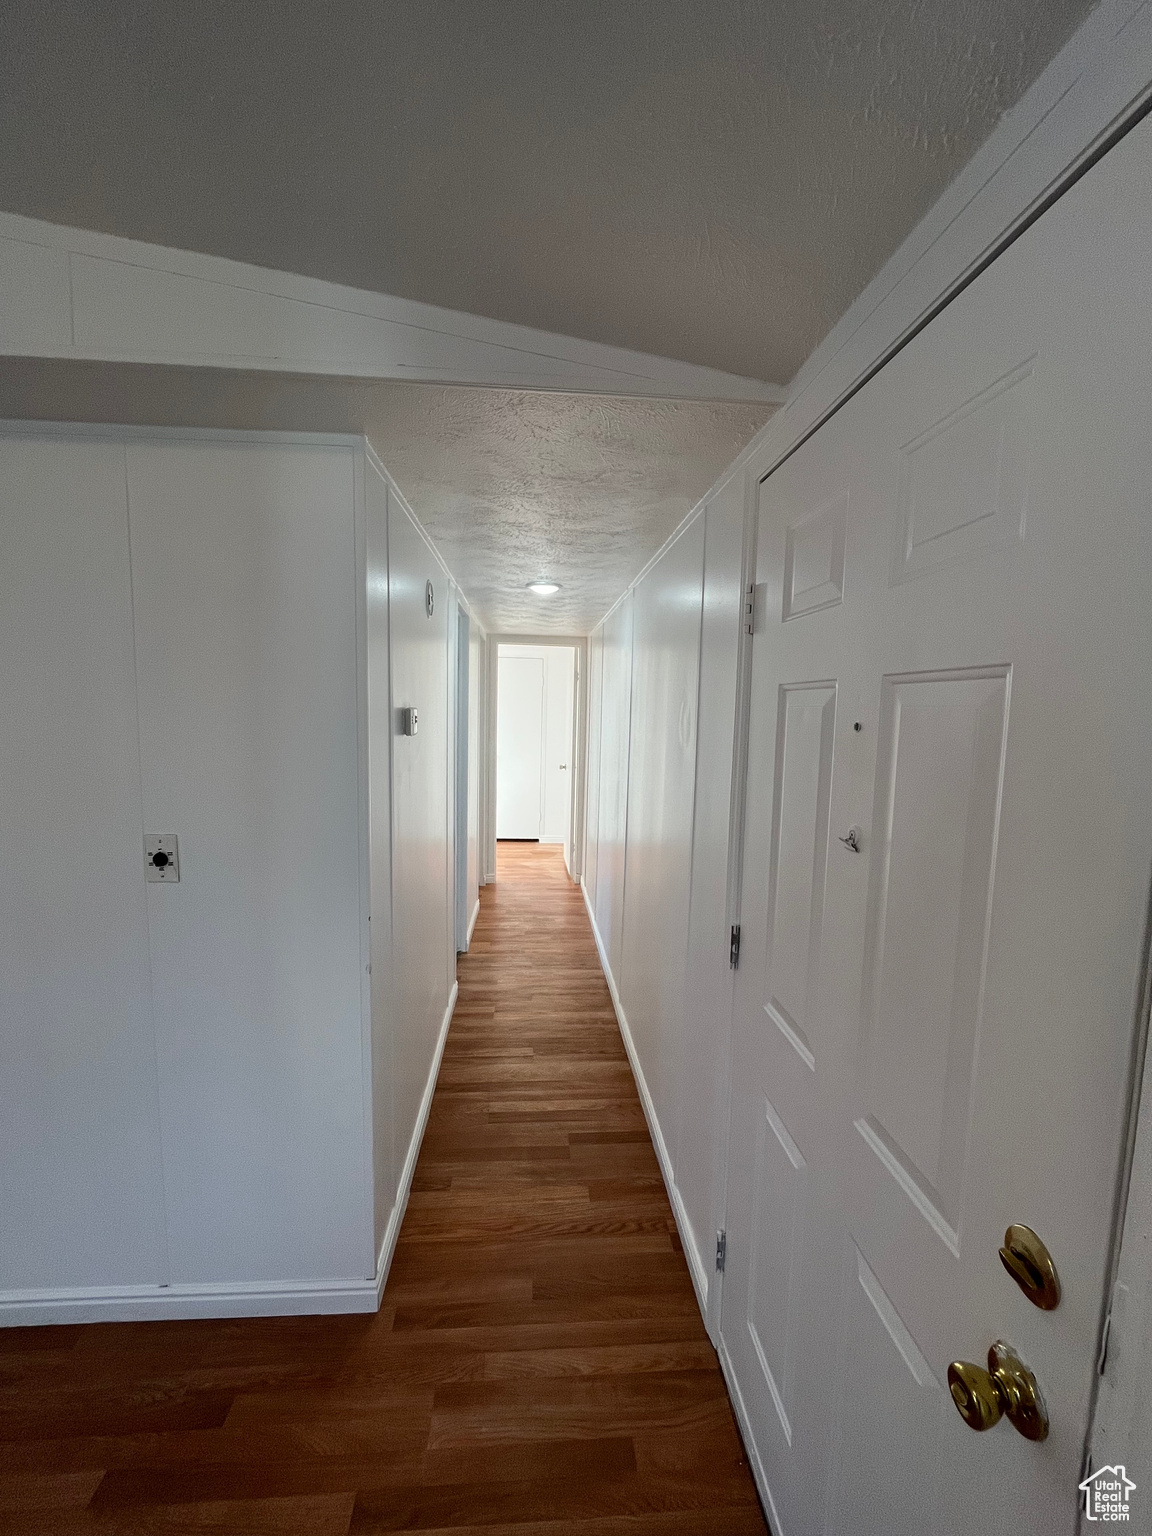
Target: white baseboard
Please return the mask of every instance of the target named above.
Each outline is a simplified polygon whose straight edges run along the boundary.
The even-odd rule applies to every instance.
[[[375,1310],[380,1304],[408,1201],[413,1177],[428,1119],[450,1024],[458,996],[459,984],[454,981],[449,995],[416,1121],[398,1183],[396,1196],[383,1237],[377,1261],[375,1284]]]
[[[174,1320],[374,1312],[379,1307],[376,1278],[359,1280],[313,1281],[225,1285],[188,1285],[47,1289],[0,1292],[0,1327],[123,1321]]]
[[[475,927],[480,913],[480,900],[478,895],[468,923],[467,930],[467,942],[470,946]]]
[[[722,1337],[717,1336],[715,1343],[721,1367],[738,1423],[739,1429],[763,1506],[767,1516],[772,1536],[785,1536],[760,1456],[752,1433],[750,1420],[727,1347]]]
[[[648,1086],[594,914],[585,883],[582,878],[580,884],[602,969],[607,983],[620,1030],[675,1218],[699,1305],[706,1327],[708,1322],[709,1273],[701,1255],[694,1231],[675,1180],[672,1163]]]
[[[378,1310],[401,1225],[441,1063],[446,1038],[458,993],[458,984],[454,983],[448,999],[422,1100],[377,1261],[375,1275],[362,1279],[153,1286],[44,1289],[0,1292],[0,1327],[121,1321],[172,1320],[329,1314],[370,1313]]]

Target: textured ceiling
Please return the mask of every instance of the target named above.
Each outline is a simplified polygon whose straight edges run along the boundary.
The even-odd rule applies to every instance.
[[[612,398],[202,369],[47,360],[0,359],[0,418],[364,433],[411,503],[489,631],[586,634],[773,410],[771,406]],[[545,600],[525,590],[528,582],[543,574],[560,581],[562,592]]]
[[[1088,12],[1094,0],[589,0],[561,5],[532,0],[283,0],[6,0],[0,26],[0,209],[330,279],[784,383]]]

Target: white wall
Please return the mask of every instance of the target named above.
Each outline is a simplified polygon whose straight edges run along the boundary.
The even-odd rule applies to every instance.
[[[618,988],[636,1052],[669,1154],[675,1145],[683,1038],[691,863],[704,535],[704,519],[698,518],[685,530],[637,586],[634,593],[630,749],[623,928]]]
[[[532,646],[500,643],[500,657],[530,657],[542,660],[544,672],[543,773],[543,805],[541,843],[566,843],[570,835],[572,786],[575,775],[573,743],[573,690],[575,653],[572,648],[560,646]],[[501,687],[505,673],[501,670]]]
[[[741,643],[742,573],[745,521],[745,480],[737,474],[710,499],[704,513],[705,534],[691,887],[683,1030],[672,1154],[688,1249],[699,1257],[703,1278],[710,1280],[712,1242],[724,1208],[723,1170],[726,1146],[729,1022],[732,1010],[734,974],[729,965],[729,857],[733,842],[734,723],[737,718],[737,676]],[[718,1289],[708,1284],[709,1321],[717,1321]]]
[[[589,754],[585,894],[703,1308],[712,1293],[712,1244],[723,1201],[722,1170],[728,1041],[732,999],[727,904],[745,519],[744,478],[738,474],[704,505],[589,638]]]
[[[624,909],[632,657],[632,595],[630,591],[598,628],[602,657],[599,720],[599,790],[595,822],[595,838],[590,814],[588,840],[596,846],[591,862],[595,870],[595,885],[590,894],[596,928],[612,975],[619,979],[621,963],[621,938]]]
[[[487,670],[486,637],[474,619],[469,630],[469,723],[467,809],[467,881],[466,902],[469,940],[479,909],[479,888],[483,881],[483,872],[481,867],[483,751],[485,737],[486,679]]]
[[[142,819],[124,445],[7,437],[0,444],[0,858],[0,1290],[24,1291],[146,1284],[157,1286],[167,1278],[147,917],[142,872]]]
[[[0,1323],[373,1309],[403,1211],[455,991],[452,746],[454,584],[386,473],[360,439],[44,428],[0,433],[0,758],[6,805],[0,824],[0,1230]],[[178,834],[180,883],[145,883],[144,832]],[[478,870],[480,777],[469,778],[468,862]],[[396,736],[396,703],[419,708],[419,735]],[[424,603],[429,578],[437,595],[431,619]]]
[[[449,618],[456,604],[450,577],[394,487],[389,486],[389,610],[393,708],[398,711],[413,705],[418,711],[417,735],[393,734],[392,881],[393,942],[391,996],[395,1157],[399,1165],[415,1160],[416,1140],[428,1102],[454,992],[455,943],[452,892],[452,800],[449,771],[451,649],[449,645]],[[436,601],[432,617],[426,613],[426,583],[432,581]]]
[[[144,829],[180,834],[181,883],[146,886],[160,1084],[163,1163],[171,1279],[175,1284],[365,1277],[375,1266],[365,1227],[364,1110],[361,1022],[361,921],[354,452],[346,446],[133,442],[127,449]]]
[[[373,1252],[380,1254],[387,1240],[397,1198],[402,1150],[396,1145],[393,1091],[393,994],[392,788],[394,744],[390,632],[388,523],[389,483],[369,456],[364,469],[366,703],[368,750],[370,971],[369,975],[371,1127],[373,1182]]]
[[[587,706],[584,839],[582,883],[587,891],[594,894],[597,887],[597,866],[601,788],[601,712],[604,647],[603,626],[599,626],[589,638],[587,654]]]

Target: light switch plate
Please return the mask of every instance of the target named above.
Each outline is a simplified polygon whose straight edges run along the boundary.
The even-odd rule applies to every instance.
[[[177,834],[145,834],[145,858],[146,880],[150,882],[178,883],[180,879],[178,839]]]

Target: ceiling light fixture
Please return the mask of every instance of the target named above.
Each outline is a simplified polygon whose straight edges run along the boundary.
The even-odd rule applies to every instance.
[[[539,596],[550,596],[560,590],[559,584],[547,579],[539,579],[528,584],[529,589]]]

